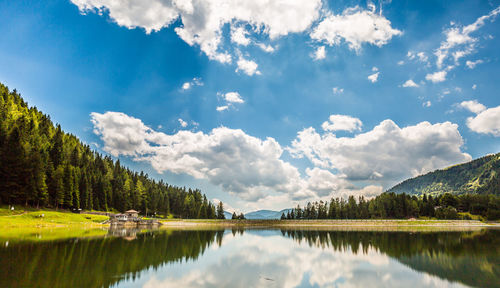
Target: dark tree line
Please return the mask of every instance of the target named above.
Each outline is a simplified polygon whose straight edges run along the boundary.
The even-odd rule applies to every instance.
[[[59,125],[55,126],[49,116],[45,115],[34,107],[30,107],[14,89],[11,93],[6,86],[0,84],[0,204],[17,204],[44,207],[108,211],[112,210],[125,211],[129,209],[140,210],[142,214],[172,214],[177,217],[188,218],[217,218],[216,207],[197,189],[193,190],[174,186],[149,178],[148,174],[133,172],[108,156],[102,156],[83,143],[75,136],[64,132]]]
[[[434,217],[440,219],[468,219],[469,216],[460,215],[459,212],[465,212],[476,215],[479,215],[488,220],[495,220],[500,219],[500,196],[479,194],[471,194],[455,195],[447,193],[433,197],[425,195],[423,197],[411,196],[407,194],[397,194],[392,193],[384,193],[368,201],[362,196],[356,200],[354,196],[350,196],[347,200],[340,198],[333,199],[329,202],[321,201],[307,204],[304,208],[298,206],[290,211],[282,214],[281,219],[391,219],[404,219],[422,217]]]
[[[237,216],[236,212],[233,212],[232,216],[232,220],[244,220],[246,219],[243,213],[241,213],[238,215]]]

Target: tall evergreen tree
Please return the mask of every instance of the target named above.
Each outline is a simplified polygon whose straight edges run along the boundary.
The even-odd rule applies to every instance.
[[[220,201],[217,207],[217,219],[225,219],[224,210],[222,201]]]

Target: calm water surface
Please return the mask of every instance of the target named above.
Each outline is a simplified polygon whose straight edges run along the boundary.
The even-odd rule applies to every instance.
[[[0,238],[0,287],[500,287],[500,230],[485,230],[470,232],[363,232],[341,231],[267,230],[246,230],[176,231],[164,230],[141,233],[134,231],[110,231],[109,237],[89,239],[74,239],[45,242],[10,241]]]

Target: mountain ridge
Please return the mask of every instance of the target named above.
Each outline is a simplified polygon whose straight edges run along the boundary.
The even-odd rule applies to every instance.
[[[491,194],[500,195],[500,153],[486,155],[469,162],[455,165],[433,171],[423,175],[407,179],[387,190],[386,192],[393,192],[397,194],[404,193],[414,195],[420,195],[424,194],[437,195],[445,193],[458,194],[464,194],[468,193],[477,194]]]

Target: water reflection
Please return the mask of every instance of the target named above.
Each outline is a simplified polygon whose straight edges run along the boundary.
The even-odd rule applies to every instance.
[[[486,230],[471,232],[435,232],[429,233],[278,230],[244,230],[240,229],[212,231],[147,231],[122,229],[109,231],[107,237],[96,239],[76,239],[38,243],[32,242],[0,243],[0,287],[233,287],[311,287],[320,286],[355,287],[448,287],[472,286],[485,287],[498,287],[500,282],[500,231]]]

